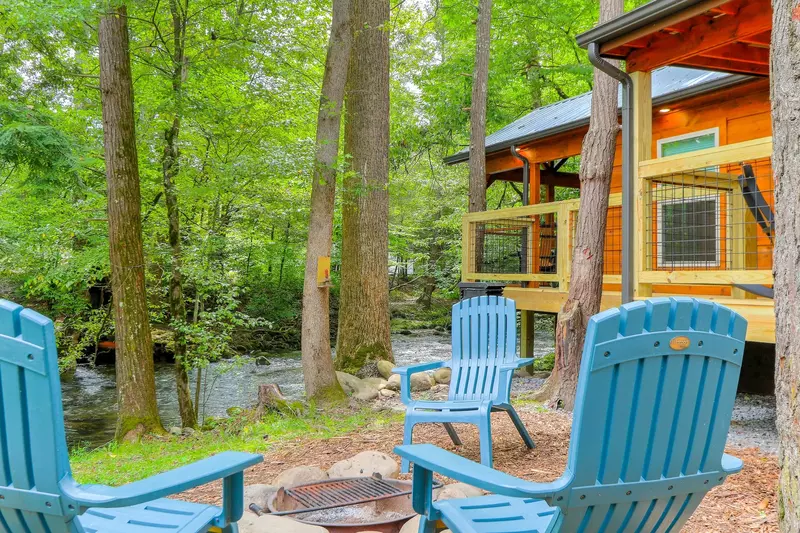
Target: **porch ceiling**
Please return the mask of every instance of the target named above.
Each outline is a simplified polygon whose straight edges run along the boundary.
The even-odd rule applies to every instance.
[[[721,71],[763,76],[769,76],[769,55],[772,19],[771,0],[654,0],[641,7],[579,36],[578,41],[582,47],[597,41],[604,57],[625,59],[628,72],[647,71],[667,65],[679,65]]]

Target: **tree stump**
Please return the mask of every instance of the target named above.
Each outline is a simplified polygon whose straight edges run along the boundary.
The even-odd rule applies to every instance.
[[[288,407],[288,402],[278,385],[273,383],[259,385],[258,394],[258,399],[256,409],[256,414],[257,418],[261,418],[269,411],[285,412]]]

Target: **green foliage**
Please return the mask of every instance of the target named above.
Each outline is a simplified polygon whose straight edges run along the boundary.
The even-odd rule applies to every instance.
[[[533,367],[534,371],[553,371],[555,364],[555,353],[549,353],[549,354],[539,357],[534,360]]]
[[[238,418],[218,424],[215,429],[196,433],[187,437],[164,437],[147,439],[135,444],[121,444],[113,443],[95,450],[76,449],[71,452],[71,465],[76,479],[81,483],[94,483],[117,486],[185,465],[223,451],[235,450],[256,453],[265,453],[274,447],[300,437],[307,438],[324,439],[345,434],[362,428],[381,427],[401,419],[401,415],[390,413],[377,413],[370,409],[352,412],[347,411],[319,413],[312,410],[300,416],[288,416],[282,413],[269,414],[258,423]]]

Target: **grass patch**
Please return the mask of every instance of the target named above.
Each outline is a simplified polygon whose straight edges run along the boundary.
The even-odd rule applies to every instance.
[[[198,432],[187,437],[148,438],[138,443],[110,444],[94,450],[74,449],[71,453],[71,464],[75,478],[81,483],[92,483],[116,486],[131,482],[182,466],[224,451],[241,451],[255,453],[265,453],[277,445],[296,438],[323,439],[341,435],[366,427],[382,427],[402,418],[402,413],[378,412],[366,408],[358,411],[323,413],[314,412],[300,416],[290,416],[279,414],[269,414],[258,422],[248,422],[244,419],[228,419],[211,431]]]

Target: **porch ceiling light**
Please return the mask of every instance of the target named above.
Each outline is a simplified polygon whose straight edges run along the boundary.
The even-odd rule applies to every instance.
[[[671,111],[671,108],[663,108],[659,110],[660,113],[665,114]]]

